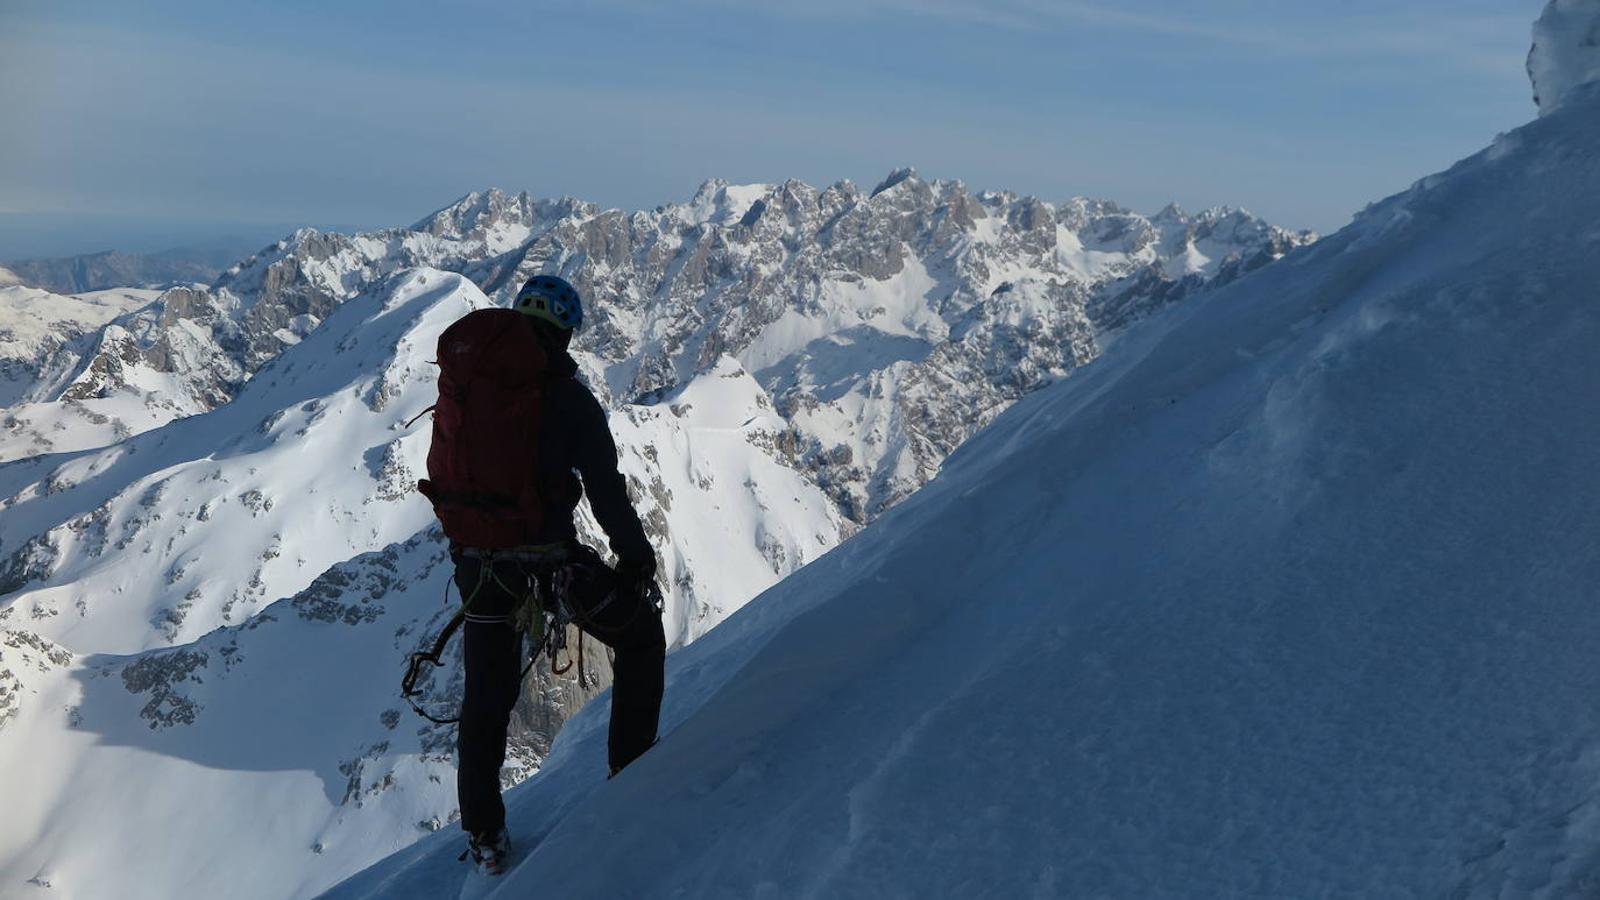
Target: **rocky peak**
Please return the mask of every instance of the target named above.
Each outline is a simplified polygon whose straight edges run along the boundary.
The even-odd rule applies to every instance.
[[[1090,227],[1091,223],[1099,221],[1111,216],[1123,216],[1132,215],[1129,211],[1110,201],[1081,197],[1073,197],[1058,206],[1057,214],[1058,222],[1073,232],[1081,233]]]
[[[485,191],[469,193],[457,201],[425,217],[406,231],[413,233],[422,233],[453,242],[465,242],[486,247],[491,252],[503,252],[524,241],[535,231],[565,218],[593,216],[599,212],[598,206],[570,197],[539,199],[524,191],[513,195],[496,187]]]
[[[921,180],[914,167],[903,167],[893,171],[875,187],[869,196],[876,197],[904,183]]]
[[[766,184],[733,185],[720,178],[712,178],[704,182],[686,205],[671,207],[681,221],[691,225],[729,226],[742,222],[753,206],[773,191],[773,186]]]
[[[1151,218],[1152,222],[1159,225],[1186,225],[1189,221],[1189,217],[1179,204],[1175,202],[1170,202]]]
[[[1274,227],[1262,219],[1241,208],[1220,206],[1208,209],[1194,218],[1191,227],[1193,237],[1198,240],[1211,239],[1237,243],[1270,241]],[[1295,233],[1308,242],[1316,237],[1313,232],[1303,231]]]
[[[440,236],[454,236],[477,230],[486,218],[497,219],[518,201],[526,198],[526,193],[514,198],[498,188],[491,188],[486,191],[469,193],[453,203],[424,218],[412,226],[413,230]]]

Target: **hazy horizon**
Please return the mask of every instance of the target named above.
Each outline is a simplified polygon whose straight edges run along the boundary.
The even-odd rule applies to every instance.
[[[60,212],[30,213],[0,211],[0,263],[116,252],[138,254],[201,250],[221,246],[257,248],[287,236],[302,227],[346,233],[406,227],[463,199],[470,191],[431,205],[400,221],[329,222],[312,220],[264,222],[214,219],[144,219],[134,216],[91,216]],[[624,207],[630,211],[689,201],[706,181],[702,180],[676,195],[656,202]],[[818,188],[849,179],[866,191],[896,170],[890,170],[869,178],[842,177],[814,183]],[[1172,200],[1148,207],[1134,207],[1134,211],[1151,216],[1171,202],[1192,213],[1207,208]],[[930,180],[966,180],[918,169],[918,174]],[[1012,190],[1004,185],[969,185],[974,192]],[[513,195],[524,190],[500,185],[485,185],[480,191],[498,189]],[[1056,204],[1073,198],[1068,196],[1039,198]],[[1075,195],[1119,202],[1111,196]],[[552,198],[562,194],[536,194]]]

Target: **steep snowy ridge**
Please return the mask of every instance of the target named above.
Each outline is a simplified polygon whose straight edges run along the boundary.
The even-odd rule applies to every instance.
[[[455,861],[460,835],[431,836],[328,893],[333,898],[588,896],[1323,896],[1584,897],[1600,895],[1600,482],[1596,482],[1600,258],[1592,202],[1600,190],[1600,95],[1585,90],[1483,152],[1376,205],[1319,245],[1134,327],[1075,377],[1024,399],[954,454],[929,486],[672,658],[663,742],[612,782],[601,773],[607,703],[590,704],[563,732],[539,776],[510,792],[511,830],[523,856],[508,878],[483,882]]]

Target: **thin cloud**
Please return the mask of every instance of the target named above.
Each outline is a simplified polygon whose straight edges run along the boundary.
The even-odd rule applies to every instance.
[[[1015,31],[1058,31],[1075,26],[1194,39],[1288,57],[1371,59],[1429,59],[1498,78],[1520,69],[1525,54],[1531,15],[1417,15],[1351,16],[1334,14],[1299,27],[1264,27],[1255,16],[1250,22],[1225,19],[1203,21],[1176,15],[1145,12],[1079,0],[999,0],[987,3],[964,3],[947,0],[811,0],[805,4],[700,0],[701,5],[762,12],[770,15],[811,20],[909,15]]]

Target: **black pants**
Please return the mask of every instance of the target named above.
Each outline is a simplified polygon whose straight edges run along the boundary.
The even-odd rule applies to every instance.
[[[470,833],[497,832],[505,823],[499,774],[505,759],[508,721],[521,689],[520,676],[524,661],[522,635],[505,618],[528,591],[532,577],[545,586],[552,583],[552,571],[514,560],[495,561],[489,573],[480,559],[456,555],[455,579],[463,598],[471,598],[463,631],[465,686],[458,733],[458,795],[462,827]],[[577,626],[614,650],[614,685],[608,745],[609,764],[614,771],[628,765],[655,742],[663,690],[665,641],[661,618],[645,599],[627,595],[627,590],[611,596],[616,576],[590,549],[581,547],[570,566],[572,582],[567,594]]]

